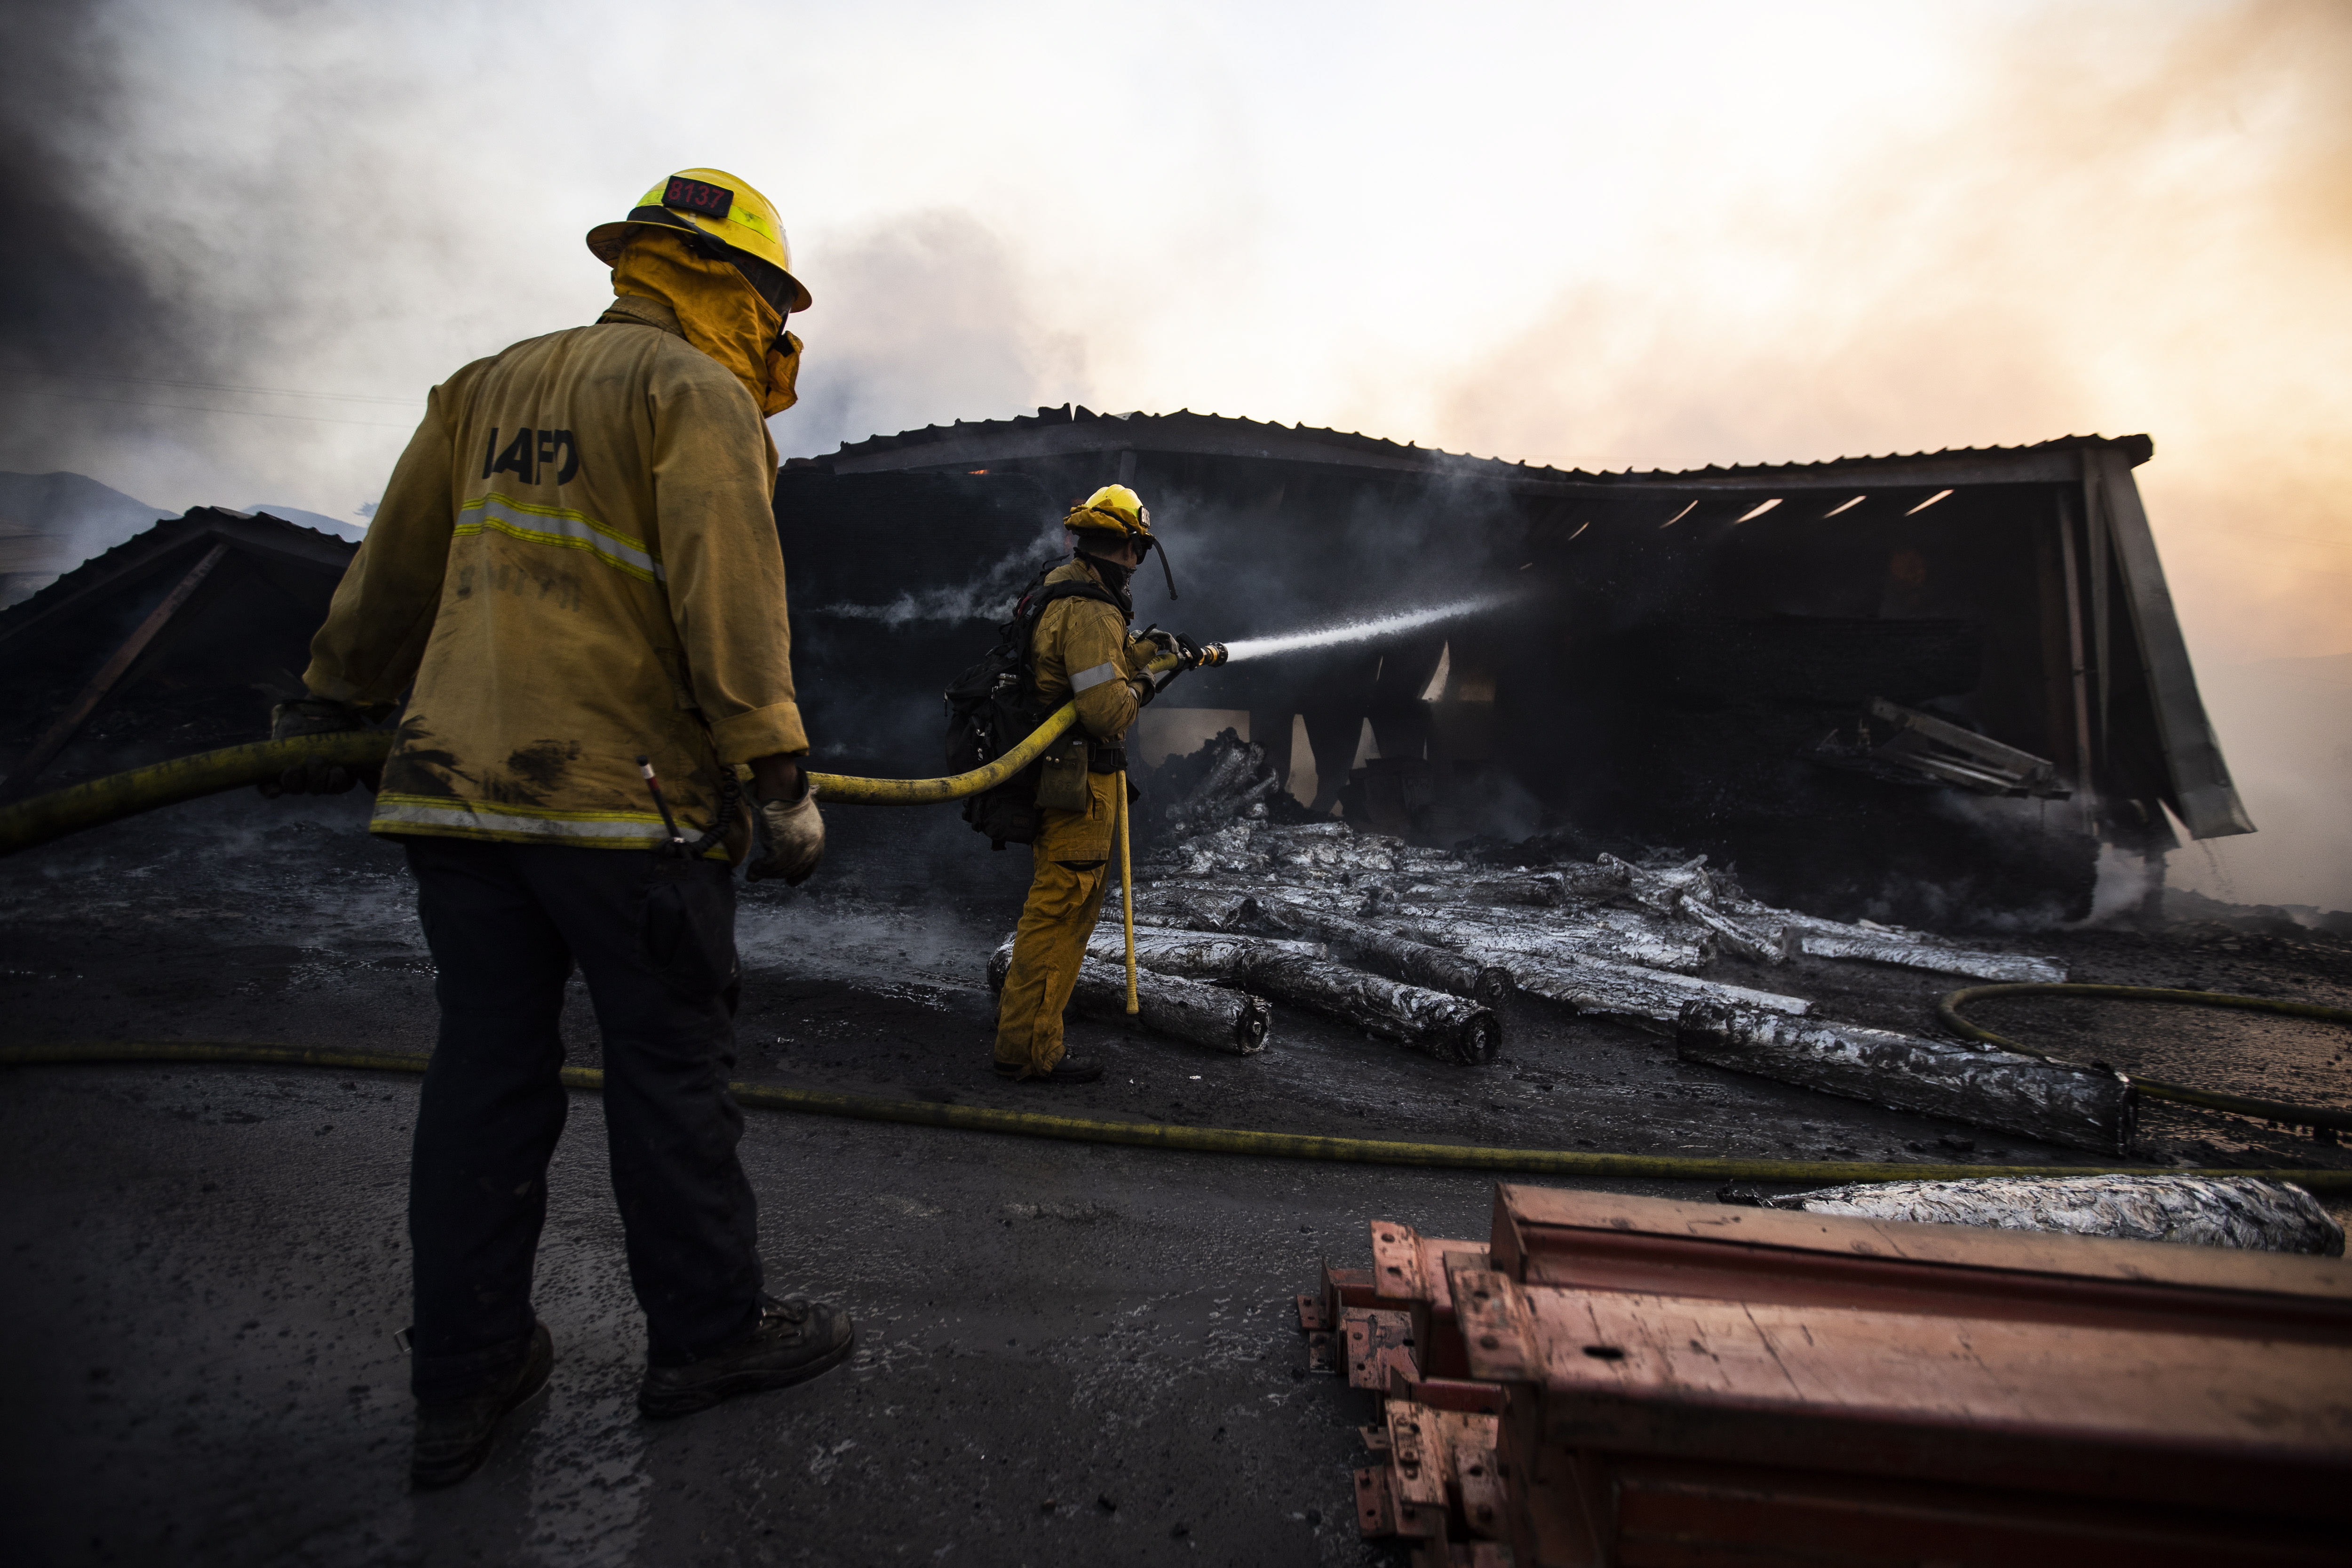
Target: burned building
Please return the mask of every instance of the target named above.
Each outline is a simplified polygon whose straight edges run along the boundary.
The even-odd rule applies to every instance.
[[[2032,447],[1691,471],[1587,474],[1455,456],[1366,437],[1201,415],[1104,416],[1076,406],[877,437],[785,466],[776,490],[800,684],[823,765],[840,773],[923,777],[942,771],[940,690],[981,651],[1021,587],[1063,549],[1056,521],[1066,502],[1113,479],[1136,484],[1156,510],[1182,597],[1171,604],[1157,573],[1137,578],[1138,616],[1225,643],[1435,606],[1476,606],[1431,626],[1194,673],[1148,714],[1146,729],[1183,749],[1223,724],[1244,729],[1308,808],[1431,846],[1554,829],[1582,854],[1673,846],[1733,866],[1760,897],[1825,914],[1944,925],[1979,916],[2085,914],[2101,845],[2158,858],[2179,840],[2251,831],[2205,717],[2131,470],[2152,453],[2147,437],[2061,439]],[[218,745],[291,688],[351,545],[274,518],[198,508],[96,558],[0,616],[15,716],[12,793],[26,789],[68,741],[125,731]]]
[[[1469,458],[1349,434],[1193,414],[1108,416],[1073,406],[876,437],[786,466],[776,499],[792,581],[796,660],[818,746],[842,772],[937,772],[937,691],[980,647],[1029,575],[1061,549],[1054,521],[1070,500],[1114,479],[1140,489],[1171,550],[1180,602],[1149,573],[1137,577],[1138,618],[1228,641],[1462,600],[1486,607],[1425,629],[1195,674],[1166,703],[1239,714],[1284,773],[1312,767],[1313,806],[1430,844],[1555,827],[1592,841],[1679,846],[1736,864],[1760,894],[1831,911],[1950,922],[1975,914],[2086,914],[2101,844],[2158,858],[2179,839],[2251,832],[2205,715],[2131,470],[2153,453],[2148,437],[2070,437],[2027,447],[1672,472],[1582,473]]]
[[[0,612],[0,684],[8,721],[0,732],[9,760],[0,795],[18,796],[97,771],[249,740],[265,733],[270,702],[299,694],[308,646],[357,546],[344,540],[267,514],[200,507],[155,525],[68,571],[30,597]],[[79,765],[51,764],[79,745]]]

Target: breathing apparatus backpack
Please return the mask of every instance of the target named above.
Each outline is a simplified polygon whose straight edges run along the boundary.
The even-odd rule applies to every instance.
[[[1046,606],[1065,598],[1097,599],[1125,613],[1113,595],[1093,582],[1069,581],[1044,584],[1041,576],[1016,603],[1012,619],[999,626],[996,645],[946,688],[946,764],[950,774],[975,770],[995,761],[1032,734],[1052,713],[1037,690],[1032,655],[1035,626]],[[962,818],[1000,851],[1008,844],[1034,843],[1037,828],[1037,794],[1043,764],[1034,762],[1000,785],[964,800]]]

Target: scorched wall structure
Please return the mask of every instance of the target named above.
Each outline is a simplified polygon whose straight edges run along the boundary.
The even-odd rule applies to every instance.
[[[1503,609],[1403,637],[1189,676],[1172,703],[1249,712],[1251,731],[1289,776],[1295,715],[1304,718],[1322,807],[1431,843],[1565,824],[1603,840],[1674,844],[1733,860],[1760,894],[1823,911],[1948,921],[1975,912],[2086,914],[2099,844],[2158,858],[2179,840],[2251,831],[2205,715],[2131,470],[2153,454],[2148,437],[2070,437],[2033,446],[1759,467],[1594,475],[1462,457],[1360,436],[1195,414],[1108,416],[1074,406],[876,437],[786,466],[776,503],[792,575],[797,661],[819,746],[848,771],[928,772],[937,761],[937,690],[978,652],[1034,568],[1057,552],[1060,508],[1105,481],[1134,484],[1153,508],[1183,599],[1170,606],[1155,573],[1138,574],[1138,616],[1226,641],[1471,595],[1510,594]],[[2050,763],[2038,798],[2003,798],[1824,765],[1820,752],[1874,700],[1922,711]]]

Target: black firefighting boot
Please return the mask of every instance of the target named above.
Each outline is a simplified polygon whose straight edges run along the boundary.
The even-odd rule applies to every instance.
[[[508,1376],[482,1391],[461,1399],[417,1405],[411,1473],[413,1486],[422,1490],[450,1486],[467,1479],[485,1460],[501,1418],[536,1394],[549,1381],[553,1359],[551,1336],[544,1324],[535,1321],[527,1353]]]
[[[845,1359],[854,1348],[855,1331],[850,1316],[836,1307],[796,1297],[780,1300],[761,1295],[760,1319],[738,1339],[698,1361],[678,1367],[647,1367],[638,1394],[638,1409],[647,1419],[665,1419],[697,1413],[735,1395],[782,1388],[819,1375]]]

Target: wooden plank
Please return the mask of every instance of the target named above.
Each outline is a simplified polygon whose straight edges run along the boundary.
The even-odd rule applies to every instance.
[[[1498,1184],[1491,1249],[1495,1269],[1520,1282],[1778,1302],[1867,1305],[1876,1310],[1941,1312],[2092,1325],[2173,1327],[2205,1333],[2352,1343],[2352,1262],[2339,1259],[1795,1213]]]
[[[2352,1521],[2352,1347],[1538,1287],[1524,1291],[1529,1333],[1541,1358],[1540,1440],[1544,1446],[1798,1468],[2176,1506],[2212,1501],[2289,1518]]]
[[[130,635],[92,678],[68,709],[41,734],[0,783],[0,795],[21,795],[44,768],[64,749],[132,663],[197,590],[229,550],[226,542],[215,542]]]

